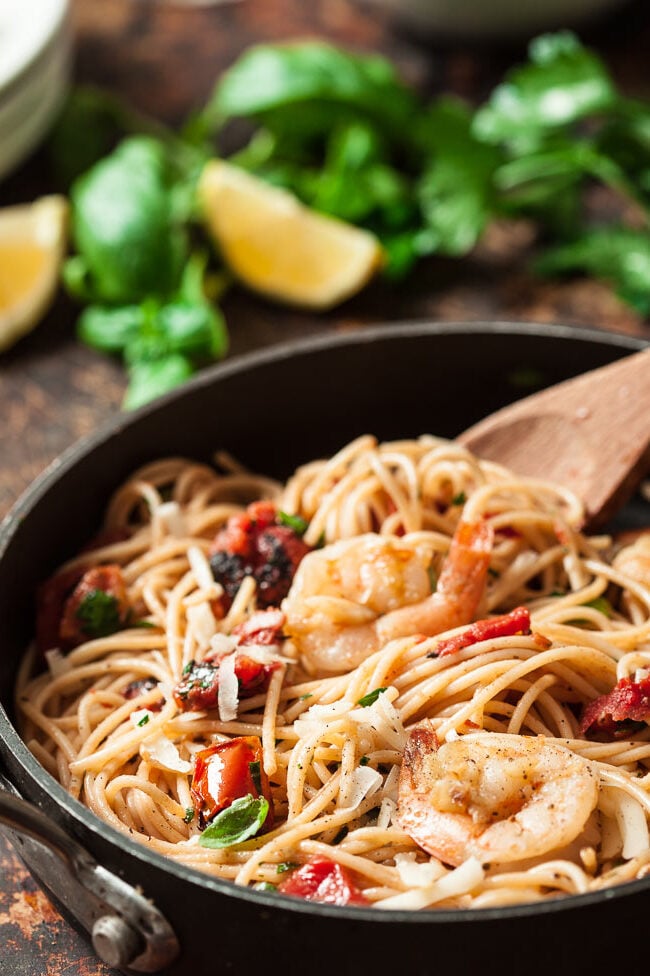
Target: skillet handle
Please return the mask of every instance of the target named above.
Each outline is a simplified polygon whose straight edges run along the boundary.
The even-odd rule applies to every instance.
[[[40,810],[20,796],[13,785],[0,773],[0,819],[17,851],[39,880],[90,935],[97,955],[108,965],[136,973],[156,973],[173,962],[179,954],[179,943],[169,923],[152,903],[133,887],[101,866],[74,840],[60,827]]]

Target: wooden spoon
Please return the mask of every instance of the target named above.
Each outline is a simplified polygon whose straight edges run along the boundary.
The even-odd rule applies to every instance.
[[[592,528],[604,523],[624,504],[650,470],[650,351],[649,347],[637,353],[549,388],[505,407],[465,431],[458,440],[480,457],[504,464],[518,474],[555,481],[575,491],[586,505],[586,525]]]

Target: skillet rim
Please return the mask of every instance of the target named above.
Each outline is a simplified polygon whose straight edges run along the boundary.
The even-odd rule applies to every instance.
[[[275,361],[347,346],[369,344],[382,340],[441,335],[526,335],[545,341],[577,340],[588,345],[594,343],[632,352],[650,344],[644,337],[573,325],[512,321],[438,322],[424,319],[362,326],[347,333],[322,332],[315,336],[289,340],[236,356],[204,370],[182,386],[131,413],[112,416],[90,434],[78,440],[56,457],[22,493],[0,524],[0,565],[18,527],[53,486],[82,460],[87,458],[104,442],[120,434],[161,409],[223,379]],[[524,904],[474,909],[382,910],[374,907],[336,906],[304,901],[276,893],[236,887],[232,882],[210,876],[158,854],[104,821],[68,793],[32,755],[0,701],[0,742],[39,790],[45,790],[65,816],[59,824],[70,833],[71,822],[128,854],[126,879],[136,872],[136,864],[131,865],[131,857],[147,868],[162,871],[215,894],[266,908],[373,923],[465,925],[561,913],[650,892],[650,877],[627,882],[597,891]],[[82,842],[92,856],[92,846]]]

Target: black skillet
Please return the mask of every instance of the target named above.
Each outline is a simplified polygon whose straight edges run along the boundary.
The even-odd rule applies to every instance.
[[[33,630],[33,597],[37,584],[96,531],[109,493],[138,465],[160,456],[178,453],[207,461],[216,449],[225,448],[253,469],[284,478],[298,463],[330,453],[359,433],[372,432],[382,439],[409,437],[425,432],[451,436],[498,407],[542,387],[619,358],[644,344],[637,339],[568,328],[502,324],[403,324],[286,345],[233,360],[202,374],[184,388],[131,416],[121,416],[56,461],[27,491],[0,529],[0,618],[2,625],[0,751],[10,785],[0,798],[0,821],[11,827],[21,854],[72,922],[93,935],[94,946],[106,961],[127,971],[175,974],[251,974],[288,972],[425,976],[441,971],[457,974],[587,974],[623,963],[627,972],[638,973],[646,963],[645,934],[650,901],[650,880],[537,905],[477,911],[383,912],[376,909],[334,908],[235,887],[162,859],[105,824],[66,794],[29,753],[14,728],[12,697],[18,665]],[[10,792],[19,792],[30,804],[15,799]]]

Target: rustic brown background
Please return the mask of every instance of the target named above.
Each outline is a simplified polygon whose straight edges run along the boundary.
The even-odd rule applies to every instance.
[[[386,52],[396,61],[404,77],[426,91],[450,90],[477,102],[484,97],[508,65],[522,57],[523,40],[495,49],[469,42],[451,44],[409,36],[384,17],[346,0],[246,0],[201,7],[159,0],[72,0],[77,43],[75,79],[109,86],[146,112],[173,124],[207,97],[218,74],[251,42],[317,35],[360,49]],[[223,305],[231,334],[231,353],[325,330],[349,330],[370,322],[406,319],[471,320],[506,319],[580,324],[650,337],[650,328],[603,285],[585,281],[550,283],[533,279],[525,268],[533,240],[529,227],[495,226],[473,257],[460,261],[433,259],[423,264],[407,284],[398,287],[380,281],[336,311],[320,317],[280,309],[235,289]],[[118,409],[125,383],[119,365],[79,345],[74,338],[75,308],[62,296],[43,324],[0,361],[0,515],[5,512],[23,488],[64,448]],[[53,909],[0,836],[0,938],[3,975],[16,976],[107,976],[110,972]],[[650,97],[650,11],[645,0],[636,0],[611,19],[582,33],[604,57],[626,92]],[[33,198],[54,188],[46,153],[40,152],[0,187],[0,206]],[[608,206],[608,201],[595,199],[593,206]]]

